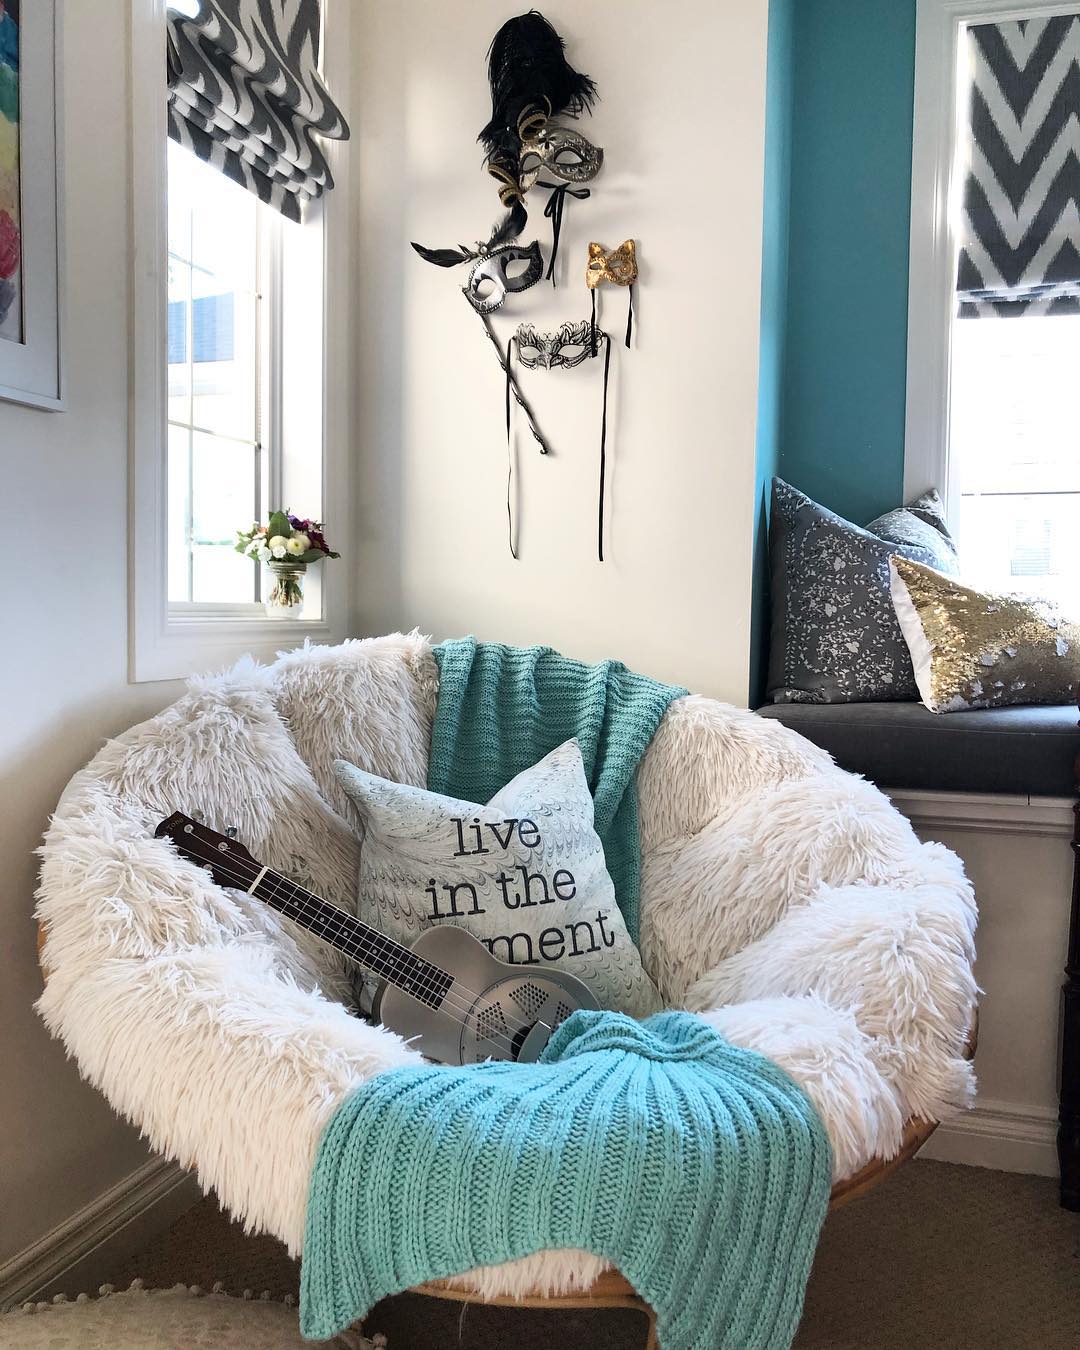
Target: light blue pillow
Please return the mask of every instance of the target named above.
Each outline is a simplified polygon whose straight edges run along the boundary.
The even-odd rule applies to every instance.
[[[624,924],[594,822],[594,808],[577,740],[569,740],[510,781],[484,806],[373,776],[342,760],[334,765],[340,783],[357,808],[362,822],[358,917],[400,943],[411,944],[424,929],[441,922],[459,926],[483,942],[498,960],[541,968],[552,965],[583,980],[592,989],[601,1007],[641,1018],[659,1010],[661,1002]]]

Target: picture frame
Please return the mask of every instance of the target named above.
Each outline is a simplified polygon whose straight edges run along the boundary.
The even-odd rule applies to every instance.
[[[51,411],[63,411],[62,347],[63,255],[62,216],[62,160],[59,5],[56,0],[0,0],[0,398]]]

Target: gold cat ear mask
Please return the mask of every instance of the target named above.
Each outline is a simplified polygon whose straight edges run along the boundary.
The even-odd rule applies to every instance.
[[[588,246],[588,260],[586,270],[586,283],[589,289],[593,290],[605,281],[621,286],[632,286],[638,279],[638,271],[635,240],[629,239],[609,253],[601,243],[590,242]]]
[[[592,351],[595,356],[597,349],[597,288],[606,282],[629,289],[627,323],[625,337],[625,346],[630,348],[633,323],[634,299],[633,288],[638,279],[638,269],[635,240],[629,239],[610,252],[599,242],[588,243],[588,259],[585,272],[586,284],[591,293],[592,305]]]

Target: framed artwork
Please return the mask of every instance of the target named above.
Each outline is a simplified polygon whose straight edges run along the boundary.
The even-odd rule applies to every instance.
[[[61,174],[59,143],[57,0],[0,0],[0,398],[54,410],[63,408],[61,373]]]

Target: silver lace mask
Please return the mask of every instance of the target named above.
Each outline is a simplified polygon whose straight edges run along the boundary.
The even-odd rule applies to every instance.
[[[534,240],[532,244],[525,246],[514,243],[505,244],[484,252],[474,263],[463,291],[472,306],[479,314],[489,314],[502,305],[508,293],[520,292],[536,284],[542,278],[543,264],[539,242]],[[507,271],[513,263],[527,263],[525,270]]]
[[[538,333],[531,324],[523,324],[518,327],[514,340],[521,365],[528,369],[540,367],[550,370],[558,368],[572,369],[597,352],[592,349],[591,326],[589,319],[578,322],[564,322],[554,333]],[[598,330],[597,336],[599,345],[606,340],[606,334]]]

